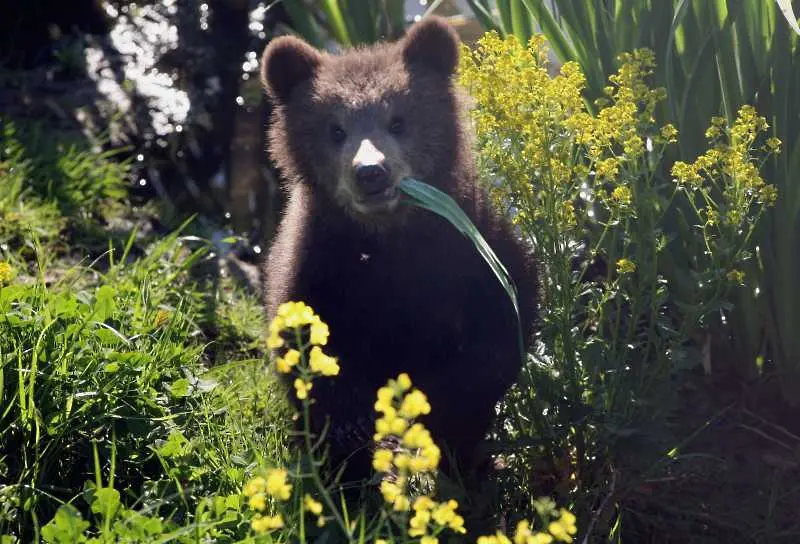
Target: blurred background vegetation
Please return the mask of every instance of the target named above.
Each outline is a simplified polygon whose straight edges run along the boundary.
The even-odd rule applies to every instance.
[[[241,471],[260,451],[283,452],[264,405],[276,404],[271,392],[255,393],[252,367],[247,366],[249,409],[232,424],[219,411],[238,394],[229,386],[211,396],[156,395],[160,384],[201,387],[194,373],[223,360],[253,361],[263,357],[253,323],[241,323],[241,315],[256,312],[259,280],[256,265],[274,231],[282,201],[277,173],[264,150],[271,108],[258,83],[258,61],[264,45],[277,34],[294,33],[328,51],[400,36],[409,23],[429,12],[448,16],[468,45],[488,29],[524,42],[539,31],[548,37],[552,74],[566,61],[577,61],[586,76],[585,104],[594,113],[622,53],[646,46],[656,53],[652,85],[666,88],[666,99],[654,110],[655,124],[674,123],[680,134],[679,145],[666,149],[662,179],[674,161],[694,162],[707,148],[705,132],[713,115],[733,123],[741,106],[752,103],[781,141],[781,153],[766,160],[760,169],[766,181],[778,188],[778,201],[755,226],[744,281],[717,307],[705,313],[686,344],[687,362],[680,374],[661,375],[680,394],[664,420],[679,456],[662,441],[645,445],[656,462],[626,482],[637,482],[623,489],[611,473],[579,475],[586,480],[574,485],[566,438],[529,464],[526,493],[557,492],[574,503],[596,535],[630,541],[722,541],[793,542],[800,539],[800,521],[794,518],[800,499],[800,334],[800,46],[795,14],[800,12],[798,0],[356,0],[210,1],[30,0],[3,7],[0,19],[0,120],[3,126],[0,180],[0,258],[40,285],[22,297],[36,318],[24,326],[7,318],[0,371],[36,341],[54,354],[67,340],[84,346],[72,358],[114,347],[106,364],[130,360],[137,351],[162,362],[157,373],[98,372],[111,394],[71,419],[59,415],[59,406],[42,402],[39,416],[4,392],[2,417],[18,421],[0,434],[0,495],[15,496],[0,503],[6,530],[19,520],[19,508],[40,515],[42,525],[54,514],[53,501],[36,507],[35,488],[58,496],[62,473],[46,475],[64,462],[51,452],[72,443],[69,461],[85,473],[92,460],[86,437],[100,440],[111,458],[111,437],[131,412],[146,413],[152,425],[133,429],[116,446],[135,460],[120,464],[120,481],[133,489],[145,479],[152,493],[142,503],[157,511],[172,512],[165,498],[191,480],[197,492],[233,493]],[[676,300],[690,301],[698,290],[697,228],[679,208],[660,227],[674,236],[661,262]],[[106,284],[131,298],[130,309],[106,309],[126,338],[150,333],[154,318],[143,307],[168,311],[158,343],[119,347],[102,330],[69,328],[93,316]],[[589,419],[581,411],[590,383],[563,397],[563,438]],[[62,393],[65,404],[87,378],[54,374],[33,400]],[[208,241],[198,254],[177,249],[182,238],[168,236],[194,213],[199,215],[190,230]],[[574,267],[604,275],[608,266],[591,255],[576,255]],[[638,456],[629,442],[620,441],[616,451],[587,451],[584,456]],[[136,462],[156,435],[162,452],[145,466]],[[42,421],[56,439],[49,444],[30,437]],[[169,284],[148,276],[163,273],[188,293],[177,297]],[[77,291],[79,303],[65,293],[48,303],[45,290]],[[185,443],[178,436],[198,426],[206,433]],[[197,504],[190,495],[177,510],[188,517]],[[26,536],[36,524],[28,517],[13,529]],[[136,290],[157,295],[137,310]],[[94,271],[79,282],[75,270],[90,264]],[[129,269],[110,257],[109,247],[133,266]],[[206,416],[202,424],[185,415],[193,409]],[[258,430],[252,441],[238,439],[251,427]],[[47,314],[62,315],[59,326],[48,325]],[[510,477],[505,493],[521,482]]]

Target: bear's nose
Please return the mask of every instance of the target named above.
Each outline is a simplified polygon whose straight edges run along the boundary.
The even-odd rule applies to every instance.
[[[355,178],[360,189],[367,195],[373,195],[381,192],[388,188],[389,184],[389,173],[386,167],[380,164],[368,164],[366,165],[360,165],[355,168]]]

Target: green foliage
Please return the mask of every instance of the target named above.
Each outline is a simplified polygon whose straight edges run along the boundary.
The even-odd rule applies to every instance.
[[[534,243],[542,268],[541,341],[520,382],[508,400],[498,434],[513,446],[508,454],[516,489],[531,485],[530,472],[545,470],[555,482],[554,490],[579,503],[581,511],[601,499],[612,472],[619,469],[633,480],[660,461],[670,442],[666,422],[673,406],[674,378],[692,363],[685,350],[691,331],[725,303],[730,289],[741,280],[740,269],[752,254],[752,234],[766,208],[775,203],[775,189],[762,180],[757,169],[777,150],[777,140],[764,138],[766,123],[752,108],[743,108],[734,124],[716,118],[709,130],[711,149],[691,165],[676,163],[669,178],[664,151],[677,140],[677,131],[670,125],[659,126],[652,117],[665,91],[648,87],[655,66],[652,52],[640,49],[620,57],[621,66],[591,113],[583,100],[585,79],[577,63],[565,63],[557,76],[549,77],[543,37],[534,36],[525,48],[513,37],[504,41],[489,33],[472,53],[466,50],[459,77],[477,103],[473,113],[482,166],[499,205],[510,209],[522,233]],[[600,272],[590,272],[590,263],[601,263]],[[537,496],[531,488],[522,497]],[[574,267],[576,253],[584,257]]]
[[[319,2],[310,2],[306,0],[284,0],[283,5],[291,20],[292,29],[307,41],[320,49],[324,49],[330,40],[341,46],[349,46],[372,43],[387,39],[395,39],[401,36],[405,28],[405,2],[401,0],[382,0],[371,2],[363,2],[356,0],[323,0]],[[426,13],[431,12],[439,2],[432,2]]]
[[[60,214],[56,203],[47,201],[35,193],[29,182],[34,168],[31,159],[27,157],[25,148],[19,140],[15,127],[10,123],[2,123],[2,140],[0,144],[0,245],[5,246],[18,247],[32,244],[35,239],[48,241],[56,238],[63,227],[65,222]]]
[[[24,191],[29,191],[41,201],[51,203],[57,207],[62,216],[68,216],[71,221],[84,221],[94,218],[102,218],[122,203],[126,195],[128,163],[115,160],[122,150],[100,151],[101,142],[97,142],[98,149],[90,149],[88,145],[69,140],[63,136],[48,133],[43,126],[29,125],[20,130],[12,122],[3,121],[3,160],[8,162],[9,169],[19,164],[18,182]]]
[[[209,247],[176,234],[150,245],[146,256],[130,264],[124,255],[104,272],[76,267],[63,272],[60,280],[48,285],[20,273],[0,287],[0,406],[0,443],[4,500],[0,518],[0,533],[10,532],[24,538],[39,531],[39,520],[50,520],[61,502],[81,503],[76,496],[92,505],[88,514],[103,521],[102,528],[111,520],[139,519],[140,515],[124,506],[137,503],[149,520],[187,517],[193,523],[200,523],[198,508],[220,494],[236,493],[249,465],[265,458],[280,459],[284,451],[281,397],[260,358],[222,364],[209,372],[205,369],[207,345],[199,325],[205,317],[205,285],[192,279],[190,271],[209,256]],[[80,524],[70,509],[63,507],[47,531],[54,542]],[[235,293],[225,302],[227,315],[254,304]],[[228,331],[228,341],[251,346],[255,337]],[[110,473],[106,489],[97,480],[92,494],[86,482],[99,473]]]

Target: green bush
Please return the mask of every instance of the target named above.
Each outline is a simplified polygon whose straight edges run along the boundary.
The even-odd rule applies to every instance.
[[[782,197],[764,217],[751,245],[759,252],[743,271],[748,275],[728,306],[706,325],[717,339],[710,356],[716,369],[754,378],[766,370],[774,371],[785,401],[795,405],[800,397],[800,340],[795,332],[800,322],[800,292],[796,280],[800,257],[796,250],[800,236],[800,194],[796,180],[800,173],[800,132],[797,121],[800,109],[800,30],[791,0],[718,0],[611,1],[607,2],[560,0],[508,0],[497,2],[499,17],[492,16],[486,0],[468,1],[485,26],[527,40],[538,25],[547,36],[559,61],[577,61],[588,78],[589,97],[601,97],[605,78],[618,69],[618,54],[643,46],[655,51],[660,66],[653,78],[669,92],[668,100],[655,111],[659,122],[673,121],[682,134],[678,147],[667,151],[669,158],[690,161],[705,151],[704,133],[711,116],[722,116],[732,125],[741,107],[752,103],[767,120],[784,147],[784,153],[770,157],[763,166],[763,176],[777,188]]]
[[[584,101],[585,78],[577,63],[565,63],[556,77],[549,77],[543,37],[534,36],[526,48],[512,36],[504,41],[490,32],[472,52],[465,50],[460,79],[475,100],[473,114],[482,167],[498,204],[510,210],[521,232],[535,244],[542,269],[541,332],[537,348],[506,404],[497,435],[509,446],[502,452],[513,473],[515,509],[532,509],[531,501],[544,481],[552,482],[545,491],[578,503],[578,512],[584,516],[608,494],[613,472],[625,474],[618,486],[630,486],[660,462],[673,443],[666,423],[674,405],[675,379],[680,371],[700,364],[700,353],[688,353],[690,333],[729,300],[730,290],[743,279],[742,268],[753,253],[752,235],[766,209],[776,202],[776,190],[759,176],[759,166],[779,149],[778,140],[765,138],[766,122],[750,107],[742,108],[734,124],[715,117],[708,132],[710,149],[691,164],[677,163],[669,169],[664,150],[677,142],[677,130],[671,125],[657,125],[653,114],[666,93],[648,86],[655,66],[653,52],[638,49],[621,57],[619,71],[612,76],[594,115]]]

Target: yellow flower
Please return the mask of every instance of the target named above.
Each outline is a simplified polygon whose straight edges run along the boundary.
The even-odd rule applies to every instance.
[[[279,348],[284,345],[284,341],[280,335],[278,331],[270,333],[267,340],[267,348],[273,350]]]
[[[388,472],[391,470],[393,458],[393,451],[386,449],[379,449],[374,452],[372,465],[375,470],[379,472]]]
[[[395,502],[395,500],[403,494],[403,490],[400,486],[395,483],[384,480],[381,481],[380,490],[383,496],[385,501],[390,504]]]
[[[313,387],[313,383],[305,381],[300,378],[296,378],[294,382],[294,386],[296,390],[296,395],[299,400],[303,400],[307,399],[309,390]]]
[[[310,352],[310,359],[309,364],[312,371],[322,374],[324,376],[333,376],[338,375],[340,368],[335,358],[324,354],[319,346],[314,346]]]
[[[426,397],[420,390],[414,390],[406,395],[403,400],[399,411],[402,416],[410,419],[422,415],[429,414],[431,409]]]
[[[434,471],[438,466],[441,456],[441,451],[431,439],[430,443],[419,449],[419,454],[410,460],[409,464],[409,468],[413,473],[417,473]]]
[[[391,412],[394,413],[393,401],[394,399],[394,391],[389,387],[381,387],[377,393],[377,400],[374,406],[375,411],[386,414]]]
[[[553,538],[550,534],[539,532],[534,533],[531,528],[530,524],[527,520],[523,520],[518,523],[515,533],[514,539],[514,544],[552,544]]]
[[[497,531],[495,535],[485,536],[480,536],[477,540],[477,544],[512,544],[510,540],[501,532]]]
[[[249,507],[254,510],[263,511],[266,507],[266,499],[263,493],[258,493],[251,496],[248,502]]]
[[[678,130],[671,124],[667,124],[662,127],[660,132],[661,136],[666,142],[671,143],[677,143]]]
[[[576,523],[577,519],[576,516],[569,511],[563,508],[560,509],[561,518],[561,522],[567,526],[569,534],[574,534],[577,530]]]
[[[440,526],[447,527],[456,532],[463,534],[467,532],[464,526],[464,519],[455,512],[458,505],[456,501],[451,499],[447,503],[443,503],[436,506],[432,513],[432,519]]]
[[[404,471],[408,469],[409,464],[411,457],[406,453],[399,453],[394,456],[394,466],[398,468],[400,471]]]
[[[322,346],[327,344],[329,333],[329,329],[327,324],[323,322],[317,317],[311,324],[310,329],[310,343],[317,346]]]
[[[430,510],[421,509],[416,511],[409,521],[409,528],[408,532],[409,536],[416,537],[421,536],[426,534],[428,524],[431,518]]]
[[[433,443],[432,439],[428,430],[420,423],[415,423],[403,436],[402,440],[404,445],[410,448],[422,448]]]
[[[415,511],[426,510],[430,511],[436,506],[436,502],[429,497],[424,495],[422,495],[415,500],[413,504],[413,510]]]
[[[678,183],[699,186],[703,178],[697,171],[696,167],[681,161],[676,161],[673,165],[671,172],[678,182]]]
[[[438,544],[438,538],[428,535],[424,536],[420,539],[420,544]]]
[[[628,187],[624,186],[617,186],[613,191],[611,195],[613,199],[619,203],[624,206],[630,205],[632,201],[632,192]]]
[[[636,266],[633,262],[625,258],[621,258],[623,259],[618,260],[616,264],[616,269],[619,274],[628,274],[632,273],[636,270]]]
[[[272,516],[256,516],[251,522],[251,526],[256,533],[262,533],[280,528],[284,526],[283,520],[280,514]]]
[[[244,495],[250,497],[256,494],[262,492],[266,489],[266,480],[262,477],[259,476],[252,479],[244,486],[243,491]]]
[[[774,205],[777,200],[778,196],[778,192],[777,188],[773,185],[766,185],[759,190],[758,195],[759,200],[768,206]]]
[[[408,427],[408,420],[398,417],[390,421],[389,426],[389,432],[394,435],[402,435]]]
[[[766,142],[766,146],[767,150],[773,153],[778,153],[780,150],[781,140],[775,137],[770,137]]]
[[[397,379],[397,384],[400,390],[404,392],[410,389],[412,385],[409,375],[406,373],[401,373]]]
[[[323,507],[321,503],[317,501],[310,495],[306,494],[304,497],[304,508],[308,511],[315,515],[319,516],[322,512]]]
[[[733,269],[735,270],[730,270],[727,274],[727,279],[733,283],[736,283],[740,285],[744,285],[745,273],[739,270]]]
[[[278,357],[276,360],[276,369],[281,373],[287,373],[291,372],[292,367],[298,364],[301,356],[300,352],[294,349],[290,349],[283,357]]]
[[[615,179],[619,172],[619,163],[618,159],[611,157],[598,162],[595,167],[595,173],[598,180],[606,179],[611,180]]]
[[[577,222],[575,211],[574,204],[571,200],[566,200],[562,205],[561,215],[561,219],[569,226],[575,226]]]
[[[552,522],[548,525],[548,530],[553,536],[557,540],[568,543],[572,542],[572,536],[577,532],[576,519],[574,515],[565,509],[560,509],[561,516],[559,519]]]
[[[408,498],[404,495],[400,495],[394,500],[393,505],[393,509],[399,512],[408,511],[410,507],[410,502]]]
[[[10,283],[14,276],[14,271],[11,265],[4,261],[0,261],[0,286]]]
[[[280,305],[277,312],[277,316],[283,320],[283,324],[285,328],[295,328],[304,325],[311,325],[315,320],[315,316],[312,309],[303,302],[294,302],[290,301]]]
[[[283,501],[288,500],[291,494],[292,485],[287,482],[288,472],[284,469],[272,469],[268,471],[266,481],[266,490],[268,494],[276,499]]]

